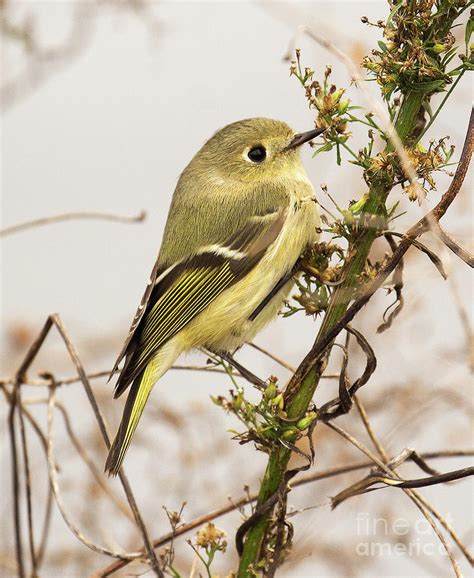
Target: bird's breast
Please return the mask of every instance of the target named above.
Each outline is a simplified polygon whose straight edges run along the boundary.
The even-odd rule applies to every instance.
[[[287,298],[293,284],[289,282],[270,302],[253,321],[248,320],[251,315],[278,283],[291,269],[308,244],[317,240],[316,228],[319,224],[318,212],[312,187],[305,184],[301,187],[296,187],[290,196],[286,220],[276,240],[271,244],[259,263],[242,279],[224,292],[202,313],[200,322],[195,321],[192,347],[198,342],[214,349],[231,350],[250,339],[275,317],[283,302]]]

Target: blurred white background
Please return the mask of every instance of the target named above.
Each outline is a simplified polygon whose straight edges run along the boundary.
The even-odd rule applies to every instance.
[[[283,58],[299,24],[312,25],[359,61],[380,36],[378,30],[360,24],[362,14],[374,21],[387,16],[387,3],[381,2],[156,2],[145,7],[108,3],[16,2],[9,6],[9,18],[19,24],[30,14],[40,46],[52,49],[73,43],[64,58],[33,67],[17,42],[2,43],[2,64],[5,102],[1,129],[2,227],[36,218],[71,211],[101,211],[133,216],[145,208],[147,221],[131,225],[94,221],[73,221],[27,231],[2,239],[2,347],[0,376],[10,376],[48,314],[59,312],[88,372],[110,368],[123,341],[157,253],[169,205],[179,173],[212,132],[232,121],[251,116],[267,116],[284,120],[298,131],[312,129],[314,116],[296,79],[288,77],[289,65]],[[465,329],[453,298],[454,289],[460,302],[471,304],[472,279],[465,265],[446,252],[441,253],[450,277],[445,283],[425,256],[412,250],[406,262],[405,308],[388,334],[374,335],[384,309],[393,299],[382,294],[358,317],[357,326],[363,330],[377,353],[379,367],[361,397],[370,405],[371,391],[384,391],[384,402],[376,407],[375,427],[391,454],[413,445],[420,451],[472,447],[472,399]],[[170,371],[155,390],[125,466],[152,537],[169,530],[162,505],[175,510],[186,500],[186,520],[240,496],[246,482],[255,490],[266,460],[249,445],[239,447],[226,430],[237,424],[209,401],[209,394],[226,394],[230,384],[221,376]],[[310,509],[295,517],[295,549],[280,576],[448,576],[450,569],[445,555],[360,557],[356,545],[371,538],[358,525],[357,514],[392,518],[396,514],[414,524],[420,514],[401,492],[387,490],[357,498],[331,511],[326,500],[357,478],[358,474],[295,490],[289,495],[292,506]],[[57,449],[65,501],[79,526],[102,543],[137,548],[139,538],[127,523],[114,523],[102,496],[91,502],[86,471],[64,438],[61,419],[56,417]],[[55,511],[49,547],[58,554],[47,555],[42,576],[85,576],[108,563],[106,558],[89,552],[72,537]],[[365,192],[360,172],[349,164],[336,168],[334,153],[312,158],[309,147],[302,154],[316,192],[323,181],[342,206]],[[300,361],[314,338],[318,324],[300,315],[273,323],[255,340],[294,365]],[[465,481],[457,485],[424,490],[467,543],[472,529],[472,483]],[[470,111],[471,83],[465,77],[428,137],[449,136],[460,152]],[[8,443],[3,424],[2,573],[14,576]],[[362,458],[321,426],[316,429],[317,469]],[[469,181],[444,221],[447,231],[472,251]],[[297,39],[304,63],[319,73],[332,62],[334,82],[348,87],[349,75],[335,57],[304,38]],[[59,398],[72,411],[78,435],[85,439],[95,425],[79,383],[60,390]],[[57,337],[52,338],[34,366],[66,376],[75,373]],[[283,383],[289,374],[253,350],[243,349],[237,357],[263,378],[275,372]],[[112,401],[112,385],[95,381],[101,406],[115,430],[123,400]],[[216,567],[223,576],[235,566],[233,538],[240,516],[234,514],[215,523],[229,532],[229,552]],[[42,472],[35,481],[38,498],[43,503],[47,485],[40,446],[35,442],[31,467]],[[400,232],[420,217],[421,209],[401,199],[408,213],[396,222]],[[185,544],[179,551],[177,567],[187,575],[192,557]],[[433,466],[445,471],[466,465],[466,459],[437,461]],[[450,180],[444,174],[427,202],[432,207]],[[321,400],[334,396],[336,385],[325,381],[317,394]],[[361,431],[353,414],[340,421],[350,431]],[[99,441],[93,448],[100,469],[106,453]],[[431,542],[438,553],[437,539],[429,531],[413,539]],[[367,106],[361,94],[352,87],[348,92],[357,105]],[[202,364],[206,358],[194,353],[182,361]],[[362,143],[366,133],[364,128],[353,130]],[[359,375],[363,359],[350,370]],[[44,424],[45,409],[37,408],[37,414]],[[438,410],[423,420],[435,403]],[[411,477],[423,475],[412,468]]]

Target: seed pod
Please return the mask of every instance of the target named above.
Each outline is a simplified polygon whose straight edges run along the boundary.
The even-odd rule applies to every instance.
[[[350,102],[350,100],[343,100],[345,101],[340,101],[338,107],[338,112],[340,115],[344,114],[347,110],[349,106]]]
[[[264,396],[266,400],[271,400],[276,397],[277,392],[277,388],[275,384],[276,383],[271,382],[265,390],[264,392]]]
[[[316,419],[317,415],[315,412],[311,412],[303,418],[299,420],[296,424],[296,428],[301,431],[302,431],[308,428],[313,422]]]
[[[446,45],[439,43],[437,43],[433,46],[432,50],[437,54],[439,54],[445,51],[446,51],[447,47]]]
[[[240,391],[236,398],[234,398],[233,402],[233,406],[235,410],[239,410],[241,408],[243,401],[243,395]]]
[[[297,429],[293,427],[288,429],[283,432],[281,437],[286,440],[291,441],[295,440],[294,439],[299,433],[298,429]]]
[[[282,394],[278,394],[277,396],[273,398],[270,402],[270,405],[275,406],[280,406],[280,402],[284,401],[283,400],[283,398]]]

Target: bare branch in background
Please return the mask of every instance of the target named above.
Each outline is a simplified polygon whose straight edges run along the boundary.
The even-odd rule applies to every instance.
[[[11,0],[4,0],[0,5],[0,35],[5,46],[7,42],[20,48],[23,54],[24,63],[23,70],[18,74],[4,80],[0,87],[0,111],[6,113],[15,105],[31,95],[50,79],[55,74],[80,57],[87,49],[93,36],[95,21],[106,8],[124,10],[139,17],[148,29],[151,35],[156,38],[160,27],[153,14],[149,2],[140,0],[124,0],[118,3],[111,0],[101,2],[94,0],[87,2],[76,0],[70,3],[70,24],[66,38],[54,46],[46,45],[40,41],[36,25],[37,15],[32,4],[33,9],[19,20],[15,13],[16,3]]]
[[[466,468],[461,471],[443,475],[429,468],[422,458],[413,451],[407,451],[403,452],[393,460],[389,460],[384,448],[375,433],[371,425],[366,411],[362,403],[358,400],[358,406],[359,414],[373,444],[387,467],[386,472],[391,471],[396,473],[395,464],[400,463],[402,459],[409,458],[413,460],[418,466],[432,474],[432,478],[436,479],[435,483],[443,483],[452,479],[460,479],[472,474],[474,470],[471,468]],[[458,546],[471,565],[474,565],[474,559],[469,552],[467,548],[439,512],[419,493],[414,490],[410,491],[405,491],[406,495],[414,501],[428,520],[439,537],[438,533],[428,517],[426,511],[430,513],[438,520]],[[407,482],[406,488],[422,487],[421,482],[417,481],[412,486]],[[456,572],[456,566],[450,556],[454,568]],[[441,542],[447,547],[440,537]],[[345,438],[350,441],[346,434]],[[429,482],[425,485],[432,485]]]
[[[140,223],[144,221],[146,217],[146,211],[141,211],[137,216],[123,216],[110,213],[90,212],[74,212],[61,214],[53,216],[36,219],[8,227],[0,230],[0,237],[12,235],[30,229],[66,221],[77,220],[92,220],[107,221],[123,223]]]
[[[11,452],[12,466],[13,507],[15,539],[16,557],[18,568],[19,577],[23,578],[26,576],[24,567],[23,550],[22,530],[20,508],[19,465],[19,461],[17,445],[17,433],[15,421],[18,402],[18,392],[19,388],[15,383],[11,399],[8,420]]]
[[[428,510],[423,503],[419,500],[417,495],[411,490],[404,490],[426,519],[442,544],[446,553],[448,556],[455,574],[458,578],[462,578],[462,573],[458,563],[451,550],[445,538],[436,525]],[[387,465],[376,456],[355,438],[338,426],[332,423],[327,423],[328,426],[356,447],[372,460],[379,468],[390,476],[396,475]],[[397,475],[396,479],[400,479]]]
[[[144,555],[138,551],[133,553],[112,551],[95,543],[84,535],[71,520],[65,506],[61,495],[57,478],[57,467],[54,455],[53,430],[53,418],[56,399],[55,392],[54,378],[52,376],[49,390],[48,413],[48,430],[47,434],[48,450],[48,466],[52,491],[61,514],[67,526],[80,542],[93,551],[102,554],[115,558],[124,559],[133,559],[140,558]]]
[[[288,364],[284,361],[276,356],[271,352],[254,343],[248,341],[247,345],[260,352],[271,359],[277,363],[281,366],[287,369],[293,373],[295,372],[295,368]]]
[[[458,244],[451,236],[446,233],[439,223],[432,230],[435,235],[437,235],[452,252],[472,268],[474,268],[474,256],[465,249]]]
[[[24,480],[27,510],[27,512],[29,548],[31,560],[31,575],[36,577],[38,568],[34,536],[33,511],[32,500],[32,486],[30,462],[28,447],[28,441],[25,428],[25,422],[23,413],[21,410],[21,388],[18,388],[19,403],[20,411],[18,412],[19,416],[20,431],[24,470]]]
[[[64,343],[83,385],[97,421],[104,441],[107,447],[110,447],[110,440],[104,419],[98,405],[84,369],[70,340],[59,317],[56,314],[49,316],[40,333],[36,340],[32,344],[18,370],[16,379],[19,385],[24,381],[27,371],[31,364],[38,354],[49,332],[53,326],[57,329]],[[143,538],[151,566],[157,576],[163,576],[160,567],[149,538],[143,521],[127,479],[122,469],[119,473],[119,477],[123,487],[135,519]],[[15,407],[12,401],[11,407]],[[18,546],[21,547],[21,541]]]

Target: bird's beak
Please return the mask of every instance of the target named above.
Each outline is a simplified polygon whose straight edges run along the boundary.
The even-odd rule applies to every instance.
[[[303,133],[296,134],[287,146],[283,150],[283,152],[294,149],[309,141],[323,133],[325,129],[321,128],[317,128]]]

